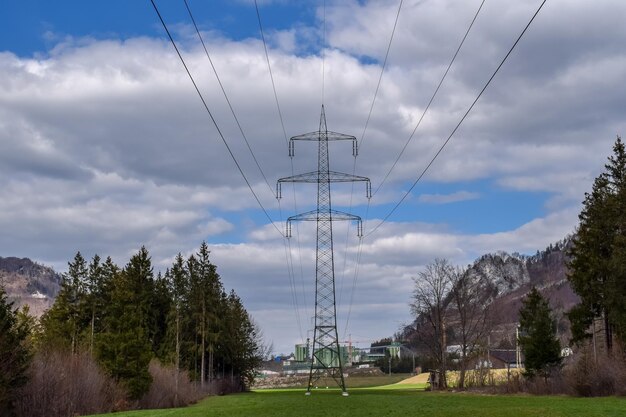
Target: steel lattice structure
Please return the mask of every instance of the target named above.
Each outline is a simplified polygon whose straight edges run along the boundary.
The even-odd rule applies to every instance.
[[[331,196],[330,183],[365,181],[367,198],[371,198],[371,184],[368,178],[329,170],[329,141],[352,141],[353,156],[357,156],[358,150],[356,137],[333,132],[327,130],[324,106],[322,107],[318,131],[292,137],[289,142],[289,156],[294,157],[294,141],[318,141],[318,170],[316,171],[279,179],[277,185],[277,197],[281,198],[281,183],[317,183],[317,209],[287,218],[286,236],[291,237],[291,222],[296,221],[315,221],[317,225],[316,268],[315,323],[309,379],[307,390],[308,396],[316,381],[323,377],[332,377],[340,387],[343,395],[348,395],[343,376],[343,367],[337,332],[336,318],[335,288],[332,221],[341,220],[356,221],[358,225],[358,234],[362,237],[362,222],[359,216],[331,209]]]

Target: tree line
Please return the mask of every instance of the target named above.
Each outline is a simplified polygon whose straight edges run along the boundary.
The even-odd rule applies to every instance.
[[[201,386],[218,379],[226,379],[243,389],[253,381],[255,369],[263,357],[261,332],[234,291],[226,292],[216,267],[211,261],[208,245],[204,241],[197,253],[185,258],[179,253],[164,274],[155,274],[148,250],[144,246],[121,268],[108,257],[103,261],[97,254],[88,262],[79,251],[70,263],[53,306],[37,321],[21,312],[14,310],[0,289],[0,366],[10,366],[12,370],[0,368],[0,406],[9,409],[14,391],[26,381],[29,358],[37,351],[66,351],[76,355],[87,353],[95,358],[100,367],[123,389],[129,400],[137,400],[147,393],[152,383],[149,365],[152,360],[175,367],[176,374],[171,382],[176,393],[179,382],[178,373],[184,372]],[[8,358],[6,351],[21,359]]]

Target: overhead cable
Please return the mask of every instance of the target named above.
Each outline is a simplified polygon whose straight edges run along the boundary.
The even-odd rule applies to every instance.
[[[259,198],[253,189],[247,177],[241,167],[224,136],[207,104],[184,59],[176,44],[154,0],[150,0],[159,18],[161,23],[169,38],[184,68],[196,91],[203,105],[216,129],[230,156],[247,185],[259,206],[272,225],[281,236],[285,237],[282,231],[278,228],[261,202]]]
[[[459,53],[485,2],[485,0],[482,1],[471,22],[452,58],[431,97],[427,105],[421,115],[416,125],[391,167],[386,174],[383,179],[372,195],[376,195],[386,181],[393,170],[396,166],[409,144],[413,138],[423,119],[429,109],[449,72]]]
[[[373,110],[387,63],[397,26],[403,3],[403,0],[400,0],[388,44],[378,80],[363,131],[360,139],[359,148],[362,148],[363,141]],[[343,289],[345,278],[346,265],[347,259],[350,227],[349,224],[346,233],[346,239],[345,252],[341,277],[339,288],[339,306],[342,303]],[[351,211],[353,204],[354,188],[354,184],[352,184],[351,188],[349,204],[350,209],[347,211]],[[352,174],[355,176],[357,164],[356,154],[353,163],[353,170]],[[353,281],[353,292],[356,282],[357,276],[355,274]],[[371,200],[368,199],[368,212],[369,210],[369,205]],[[352,293],[349,300],[353,300],[353,294]],[[361,239],[359,242],[359,249],[361,246]]]
[[[436,159],[441,153],[450,140],[462,124],[482,95],[501,68],[513,51],[536,17],[545,4],[547,0],[543,0],[538,8],[520,34],[505,56],[479,93],[445,141],[411,186],[387,215],[368,233],[363,237],[367,237],[374,233],[381,226],[382,226],[397,209],[411,192],[424,175],[432,165]]]
[[[199,39],[202,45],[209,62],[230,110],[248,149],[256,165],[271,193],[276,197],[273,187],[270,185],[268,180],[257,159],[245,134],[229,98],[227,94],[206,46],[206,45],[199,29],[187,0],[184,0],[184,3]]]
[[[254,3],[262,41],[267,65],[277,110],[286,146],[289,147],[289,141],[287,136],[283,117],[277,92],[267,46],[260,12],[257,1],[255,0]],[[298,256],[300,265],[300,277],[302,289],[302,295],[304,304],[305,314],[307,314],[306,309],[307,302],[306,299],[306,292],[304,288],[304,276],[302,262],[302,255],[299,232],[299,227],[296,223],[296,236],[298,252]],[[296,287],[295,282],[295,271],[294,273],[291,245],[290,240],[288,253],[290,258],[290,262],[292,266],[290,270],[293,275],[290,279],[292,279],[294,283],[294,292]],[[295,184],[292,184],[294,203],[294,212],[298,212],[297,198],[295,188]],[[294,168],[293,159],[290,160],[292,176],[294,173]],[[298,323],[300,323],[299,310],[298,311]],[[297,304],[297,293],[295,297]],[[281,211],[281,221],[282,219],[282,209]]]

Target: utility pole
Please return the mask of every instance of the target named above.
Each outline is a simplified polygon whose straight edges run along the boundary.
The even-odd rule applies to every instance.
[[[368,178],[338,172],[330,171],[328,141],[351,140],[353,156],[357,156],[358,151],[356,137],[333,132],[327,130],[324,106],[322,107],[318,131],[292,137],[289,142],[289,156],[294,157],[295,141],[313,141],[318,143],[318,170],[311,172],[279,179],[277,185],[277,198],[281,198],[281,184],[286,182],[299,183],[317,183],[317,209],[287,218],[286,236],[291,237],[291,222],[296,221],[315,221],[317,225],[315,319],[311,366],[306,395],[310,395],[313,384],[323,377],[333,378],[342,391],[342,395],[348,396],[345,384],[336,321],[335,287],[332,221],[343,220],[356,221],[358,234],[362,238],[362,224],[361,217],[331,209],[330,182],[351,182],[362,181],[366,183],[366,197],[371,198],[371,184]]]
[[[349,335],[348,344],[348,359],[349,365],[352,365],[353,358],[352,349],[352,343],[351,334]]]
[[[519,324],[517,324],[516,329],[516,367],[518,370],[519,373],[519,369],[521,366],[521,358],[519,342]]]
[[[490,354],[490,334],[488,334],[487,347],[487,366],[490,370],[491,367]]]

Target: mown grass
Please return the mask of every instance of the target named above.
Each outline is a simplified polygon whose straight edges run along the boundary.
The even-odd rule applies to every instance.
[[[366,417],[422,415],[432,417],[498,417],[503,416],[526,417],[618,417],[626,416],[626,399],[612,397],[606,398],[576,398],[557,396],[527,396],[483,395],[456,393],[440,393],[420,392],[413,389],[369,389],[353,389],[348,397],[342,397],[338,390],[328,389],[316,390],[309,396],[305,396],[303,390],[269,390],[207,398],[197,404],[186,408],[163,410],[149,410],[111,414],[106,416],[125,417],[208,417],[271,416],[275,417],[298,416],[361,416]]]

